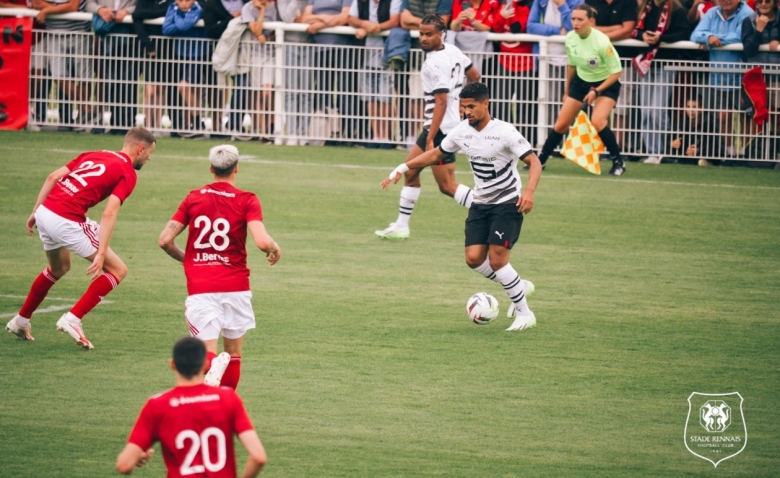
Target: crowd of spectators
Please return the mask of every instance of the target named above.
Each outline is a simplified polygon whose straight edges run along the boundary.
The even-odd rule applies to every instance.
[[[26,6],[37,10],[36,27],[47,34],[36,33],[31,70],[34,78],[32,115],[42,122],[49,91],[56,85],[60,124],[76,126],[105,123],[121,133],[140,121],[155,130],[171,126],[184,135],[215,129],[269,137],[274,133],[274,87],[276,80],[274,31],[263,27],[267,21],[307,24],[305,31],[285,32],[284,64],[285,112],[282,132],[288,144],[307,144],[309,137],[326,135],[335,141],[352,141],[381,148],[417,135],[421,123],[422,93],[419,79],[420,57],[415,58],[417,41],[397,33],[417,29],[423,15],[436,12],[449,26],[450,34],[463,50],[480,53],[472,58],[492,90],[494,116],[525,126],[524,135],[535,144],[540,99],[551,106],[546,113],[548,124],[562,96],[566,62],[562,43],[548,43],[545,77],[556,81],[539,82],[538,42],[485,42],[485,32],[563,36],[572,30],[571,10],[583,0],[0,0],[0,8]],[[777,144],[747,147],[762,132],[778,137],[780,98],[780,25],[777,0],[584,0],[596,10],[595,26],[613,41],[639,39],[649,46],[616,48],[623,61],[622,90],[612,123],[623,149],[656,164],[666,155],[684,156],[705,165],[697,158],[735,156],[778,152]],[[757,127],[743,110],[741,86],[744,70],[738,63],[764,64],[769,120]],[[229,37],[253,45],[246,54],[251,67],[219,73],[210,64],[217,42]],[[92,22],[52,18],[52,14],[80,11],[93,14]],[[700,50],[659,48],[660,44],[686,40],[701,44]],[[355,28],[355,35],[324,33],[323,29],[348,25]],[[717,48],[742,42],[744,52]],[[165,18],[161,26],[143,23],[152,18]],[[72,35],[92,30],[95,35]],[[389,30],[387,39],[376,34]],[[202,18],[205,28],[195,26]],[[130,15],[133,23],[121,22]]]

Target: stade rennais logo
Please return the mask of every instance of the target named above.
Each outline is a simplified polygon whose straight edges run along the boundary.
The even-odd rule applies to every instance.
[[[706,394],[694,392],[688,397],[689,408],[684,435],[685,446],[694,455],[711,462],[716,467],[723,461],[733,457],[743,451],[747,443],[747,430],[742,409],[743,397],[737,392],[718,394]]]

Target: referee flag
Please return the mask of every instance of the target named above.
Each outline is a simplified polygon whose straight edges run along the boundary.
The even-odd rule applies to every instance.
[[[584,111],[580,111],[566,139],[562,152],[563,156],[573,161],[591,173],[597,175],[601,174],[599,159],[600,153],[604,151],[604,146],[595,128]]]

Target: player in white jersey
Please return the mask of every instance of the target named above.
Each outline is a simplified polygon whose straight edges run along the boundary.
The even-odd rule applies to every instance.
[[[426,58],[421,70],[421,75],[424,92],[425,105],[423,130],[409,154],[407,161],[439,146],[444,137],[460,122],[459,95],[464,83],[464,74],[470,83],[479,81],[480,73],[473,66],[471,60],[456,47],[442,42],[442,38],[446,27],[439,16],[431,14],[424,17],[420,25],[420,41],[422,49],[426,52]],[[405,176],[405,183],[400,195],[399,213],[395,222],[385,229],[374,231],[377,236],[388,239],[407,239],[409,235],[409,220],[416,202],[420,195],[420,170],[409,170]],[[442,193],[454,198],[458,203],[468,208],[471,204],[472,198],[471,190],[467,186],[458,184],[455,178],[455,155],[450,153],[432,166],[434,177]]]
[[[542,166],[527,140],[511,124],[491,118],[488,111],[488,87],[481,83],[470,83],[460,92],[460,102],[467,119],[454,128],[444,139],[438,148],[427,152],[400,165],[381,184],[385,190],[391,181],[397,182],[404,173],[411,169],[422,169],[457,151],[467,154],[474,176],[474,196],[465,227],[465,254],[467,264],[481,275],[502,285],[513,304],[508,315],[516,317],[508,331],[528,329],[536,325],[536,318],[528,306],[525,295],[533,289],[530,282],[522,280],[509,262],[511,249],[519,237],[524,215],[530,213],[533,205],[533,195],[541,176]],[[529,181],[523,191],[517,168],[518,158],[529,166]]]

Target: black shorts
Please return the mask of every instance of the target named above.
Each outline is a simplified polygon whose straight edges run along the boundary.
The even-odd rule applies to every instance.
[[[472,204],[465,225],[465,246],[490,244],[502,246],[511,249],[519,238],[524,215],[518,211],[516,198],[509,202],[495,205]]]
[[[421,134],[417,137],[416,145],[421,148],[423,152],[425,152],[427,139],[428,138],[429,130],[424,128]],[[435,148],[438,148],[445,137],[445,135],[440,129],[434,138],[433,143]],[[456,160],[454,153],[450,153],[442,160],[435,165],[441,165],[454,163]]]
[[[569,87],[568,96],[578,101],[582,102],[585,97],[590,91],[592,87],[599,87],[604,81],[592,82],[587,82],[583,80],[577,75],[574,76]],[[611,98],[617,102],[622,85],[619,80],[598,95],[601,96]]]

